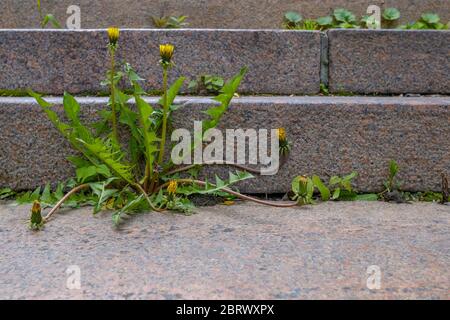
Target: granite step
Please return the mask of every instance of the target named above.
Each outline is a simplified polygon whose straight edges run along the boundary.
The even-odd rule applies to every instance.
[[[327,180],[331,175],[343,175],[356,170],[359,174],[355,182],[356,189],[366,192],[380,191],[387,174],[389,160],[394,159],[399,163],[400,169],[399,179],[404,189],[412,191],[440,190],[441,172],[450,172],[450,97],[374,97],[354,96],[350,97],[268,96],[243,96],[233,100],[218,129],[267,129],[284,127],[292,144],[292,149],[289,159],[280,169],[277,175],[265,176],[246,181],[239,186],[241,191],[249,193],[276,193],[288,191],[293,176],[317,174]],[[74,175],[74,167],[64,159],[73,152],[32,98],[13,98],[1,97],[0,102],[0,187],[11,187],[15,189],[31,189],[49,182],[64,180]],[[173,125],[177,128],[192,128],[194,120],[204,118],[202,111],[213,103],[209,97],[181,97],[175,102],[184,104],[183,108],[174,113]],[[108,98],[98,97],[79,97],[83,120],[94,121],[98,111],[105,107]],[[56,111],[62,115],[61,97],[53,97],[48,100],[54,102]],[[227,168],[218,169],[210,167],[205,174],[226,174]],[[158,98],[148,98],[149,102],[155,104]]]
[[[395,7],[401,11],[401,24],[416,20],[423,13],[432,11],[438,13],[443,21],[447,22],[450,18],[450,3],[445,0],[422,0],[418,1],[404,0],[373,0],[369,1],[341,0],[305,0],[297,1],[275,0],[182,0],[166,0],[162,1],[146,0],[76,0],[47,0],[42,2],[43,11],[54,14],[63,25],[71,14],[67,14],[68,7],[75,4],[80,7],[81,28],[105,28],[115,24],[120,27],[139,28],[144,28],[152,25],[151,16],[163,16],[184,15],[188,16],[189,27],[198,28],[280,28],[283,16],[288,11],[298,11],[306,18],[316,18],[328,15],[335,8],[346,8],[354,12],[357,17],[365,15],[369,5],[377,5],[382,8]],[[0,28],[28,28],[39,27],[39,17],[34,0],[2,0],[2,9],[0,13]]]
[[[330,92],[339,94],[374,95],[407,94],[450,94],[450,31],[422,30],[333,30],[323,33],[317,31],[271,30],[179,29],[175,30],[123,29],[116,61],[130,63],[140,76],[145,79],[144,88],[148,91],[160,91],[162,87],[158,44],[170,42],[176,46],[175,65],[170,74],[170,82],[183,75],[192,80],[206,74],[228,78],[237,73],[241,67],[247,66],[249,70],[239,89],[240,93],[251,95],[269,94],[274,95],[314,95],[319,93],[321,83],[329,85]],[[23,91],[28,88],[45,94],[61,95],[65,90],[74,94],[93,95],[107,91],[101,84],[109,67],[109,60],[107,48],[107,35],[105,30],[0,30],[0,91]],[[193,94],[186,82],[182,93]]]
[[[450,94],[450,31],[428,30],[331,30],[327,32],[328,44],[329,72],[329,82],[330,92],[337,93],[344,92],[358,94],[398,94],[407,93],[430,94]]]
[[[122,30],[116,59],[118,63],[128,62],[145,81],[143,86],[146,91],[162,90],[162,86],[159,47],[160,43],[172,43],[175,47],[174,66],[171,70],[169,79],[170,83],[180,76],[185,76],[189,80],[193,80],[202,75],[217,75],[227,79],[236,74],[242,67],[247,66],[249,70],[239,89],[241,93],[256,94],[317,94],[320,89],[320,67],[321,37],[320,32],[277,30],[245,30],[193,29],[177,30],[128,29]],[[101,85],[111,64],[107,47],[108,39],[106,30],[0,30],[0,90],[23,90],[30,88],[38,92],[53,95],[61,95],[65,90],[74,94],[91,94],[108,91],[107,87]],[[187,82],[181,92],[189,93]]]

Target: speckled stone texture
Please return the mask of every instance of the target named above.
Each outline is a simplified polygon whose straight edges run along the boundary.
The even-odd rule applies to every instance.
[[[370,94],[374,93],[387,94],[416,93],[427,94],[450,94],[450,31],[412,31],[382,30],[376,31],[370,30],[332,30],[328,32],[329,44],[329,81],[330,91],[334,93],[345,92],[360,94]]]
[[[69,15],[65,13],[68,6],[74,4],[79,5],[81,9],[81,28],[105,28],[111,25],[139,28],[151,26],[151,17],[166,15],[187,15],[191,27],[206,28],[279,28],[281,24],[284,13],[292,10],[300,12],[305,18],[315,18],[327,15],[334,9],[340,7],[350,9],[359,17],[365,14],[369,5],[378,5],[382,8],[397,7],[402,13],[401,23],[413,21],[418,19],[421,13],[432,11],[439,14],[446,23],[450,18],[450,4],[448,0],[288,0],[173,0],[70,0],[46,0],[42,2],[43,11],[53,13],[63,24]],[[2,0],[2,9],[0,13],[0,28],[27,28],[38,27],[39,21],[35,0]]]
[[[161,90],[162,86],[161,68],[159,64],[159,43],[172,43],[176,46],[174,60],[176,65],[171,72],[171,81],[182,75],[192,79],[204,74],[214,74],[229,78],[238,72],[243,66],[248,66],[249,72],[239,88],[243,93],[274,94],[314,94],[319,92],[320,78],[320,32],[270,30],[148,30],[122,30],[118,52],[118,61],[126,60],[134,67],[141,77],[146,79],[144,87],[148,90]],[[99,30],[71,31],[52,31],[0,30],[0,89],[20,89],[31,88],[37,91],[50,94],[62,94],[65,90],[72,93],[90,93],[108,90],[99,83],[105,78],[109,63],[106,31]],[[187,91],[187,83],[183,91]]]
[[[110,213],[101,213],[93,217],[90,208],[59,212],[43,231],[38,233],[28,230],[24,222],[29,216],[29,206],[0,206],[0,236],[2,240],[2,252],[0,262],[0,299],[449,299],[450,273],[448,266],[450,262],[450,207],[434,204],[396,204],[353,202],[330,203],[313,206],[279,209],[247,204],[201,208],[192,216],[153,213],[135,216],[128,220],[117,230],[112,225]],[[367,268],[373,265],[379,266],[381,273],[381,289],[369,290],[366,285],[368,277]],[[67,267],[75,265],[80,268],[80,290],[67,290]]]
[[[293,177],[297,175],[308,175],[317,174],[326,180],[333,174],[344,175],[354,170],[360,173],[354,184],[361,191],[380,191],[388,173],[388,165],[390,158],[398,161],[400,168],[399,176],[403,189],[413,191],[440,190],[441,172],[450,173],[450,97],[401,98],[397,97],[242,97],[234,99],[219,128],[223,129],[272,128],[285,127],[292,146],[290,158],[276,176],[267,176],[246,181],[239,186],[241,191],[249,193],[275,193],[288,191]],[[28,189],[50,182],[66,179],[74,174],[72,166],[64,159],[72,151],[40,109],[30,98],[0,98],[0,136],[2,140],[0,147],[0,187],[8,186],[17,189]],[[186,103],[183,108],[174,113],[174,127],[192,128],[194,119],[202,119],[202,111],[213,102],[207,98],[193,98],[180,98],[179,103]],[[84,120],[92,121],[97,113],[106,103],[106,98],[86,98],[80,98]],[[225,176],[228,169],[223,167],[216,171]],[[61,104],[61,99],[54,98],[49,100]]]

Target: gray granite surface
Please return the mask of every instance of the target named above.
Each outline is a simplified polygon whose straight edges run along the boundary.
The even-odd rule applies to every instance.
[[[285,127],[292,146],[290,157],[277,175],[263,177],[246,181],[239,187],[242,191],[252,193],[273,193],[289,191],[293,176],[318,174],[326,180],[333,174],[343,175],[355,170],[360,174],[354,183],[359,191],[380,191],[388,173],[388,160],[395,159],[400,165],[399,179],[404,189],[413,191],[440,190],[441,172],[450,173],[450,99],[446,97],[403,98],[397,97],[241,97],[233,100],[230,109],[224,116],[219,128],[223,129],[272,128]],[[41,110],[31,98],[0,98],[0,135],[2,139],[0,146],[0,187],[8,186],[17,189],[29,189],[50,182],[66,179],[74,174],[73,168],[65,159],[72,151]],[[176,102],[186,104],[174,114],[173,126],[191,128],[194,120],[203,118],[201,111],[212,104],[209,98],[181,98]],[[93,98],[85,97],[80,99],[84,121],[94,121],[98,110],[102,109],[106,103],[106,98]],[[217,172],[225,175],[229,168],[220,168]],[[52,98],[52,102],[61,103],[60,98]],[[62,107],[57,107],[58,112],[62,113]],[[153,97],[149,102],[156,102]]]
[[[188,78],[183,91],[188,93],[187,82],[204,74],[217,75],[228,78],[237,73],[242,67],[247,66],[249,70],[239,89],[243,93],[272,94],[314,94],[319,92],[320,78],[320,32],[315,32],[272,30],[141,30],[122,30],[117,51],[117,62],[129,62],[141,77],[146,79],[144,86],[146,90],[161,90],[162,84],[159,50],[159,44],[170,43],[175,45],[174,65],[170,77],[171,81],[182,75]],[[99,83],[106,78],[106,73],[110,65],[107,47],[108,38],[105,30],[64,31],[16,30],[0,30],[0,89],[23,89],[30,88],[36,91],[49,94],[61,94],[65,91],[73,93],[91,93],[108,90]]]
[[[315,18],[327,15],[335,8],[346,8],[352,10],[358,18],[365,14],[369,5],[377,5],[382,8],[395,7],[401,11],[401,23],[417,20],[423,12],[437,12],[445,23],[450,19],[450,4],[448,0],[233,0],[130,0],[46,0],[42,2],[43,12],[54,14],[63,25],[69,16],[66,12],[68,6],[75,4],[80,6],[81,12],[81,28],[105,28],[111,25],[139,28],[152,26],[151,16],[187,15],[191,27],[206,28],[279,28],[281,24],[284,13],[288,11],[298,11],[306,18]],[[39,26],[39,19],[35,0],[2,0],[2,9],[0,13],[0,28],[30,28]]]
[[[329,46],[329,81],[330,91],[334,93],[374,94],[399,94],[403,93],[436,94],[450,94],[450,31],[413,31],[383,30],[379,31],[359,30],[332,30],[328,32]]]
[[[244,203],[231,206],[199,208],[193,217],[167,213],[161,214],[152,213],[134,216],[117,229],[112,226],[111,213],[101,213],[93,217],[91,208],[59,212],[43,231],[36,233],[28,230],[25,221],[29,215],[30,206],[0,206],[0,236],[2,240],[2,252],[0,262],[0,299],[445,299],[449,299],[450,280],[449,265],[450,207],[434,204],[389,204],[377,202],[331,202],[313,206],[277,209]],[[367,286],[369,266],[378,266],[380,273],[380,290],[370,290]],[[75,265],[80,272],[80,289],[66,285],[73,283],[67,271],[74,270]]]

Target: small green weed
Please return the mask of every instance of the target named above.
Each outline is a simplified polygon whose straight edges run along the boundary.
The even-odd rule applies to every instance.
[[[180,16],[171,16],[167,17],[165,16],[161,17],[157,17],[153,16],[152,18],[152,22],[154,26],[154,27],[158,28],[173,29],[185,28],[190,24],[186,22],[187,16],[182,15]]]
[[[44,14],[42,10],[41,4],[41,0],[37,0],[37,8],[39,15],[40,23],[40,27],[44,29],[48,24],[51,24],[54,28],[58,29],[62,28],[60,23],[59,22],[53,14]]]
[[[203,75],[195,79],[190,81],[188,85],[188,89],[192,92],[199,94],[219,94],[222,89],[225,83],[225,81],[223,77],[216,75]]]

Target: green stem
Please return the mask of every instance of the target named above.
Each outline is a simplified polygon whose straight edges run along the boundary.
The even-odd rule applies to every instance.
[[[118,142],[117,125],[116,113],[115,92],[114,78],[115,72],[115,50],[114,48],[110,48],[111,58],[111,73],[110,77],[111,87],[110,92],[111,90],[111,99],[112,119],[112,124],[113,136],[114,142]]]
[[[169,108],[168,103],[167,89],[168,77],[168,67],[164,65],[163,68],[163,90],[164,94],[163,101],[163,116],[162,133],[158,163],[161,164],[163,160],[166,140],[167,124],[167,120]]]
[[[152,174],[151,169],[150,161],[147,158],[146,163],[145,169],[144,186],[144,190],[148,192],[149,188],[149,185]]]
[[[40,22],[40,26],[42,30],[44,27],[44,22],[42,14],[42,12],[43,11],[39,10]]]
[[[132,185],[139,190],[144,197],[148,203],[151,209],[158,212],[161,212],[161,210],[155,207],[148,196],[148,195],[144,189],[137,183],[136,183]]]
[[[41,28],[44,28],[43,21],[43,17],[41,5],[40,1],[38,0],[37,2],[37,6],[39,15],[40,23],[39,23]]]
[[[242,194],[226,187],[224,187],[219,190],[235,196],[241,199],[269,206],[281,208],[286,208],[298,206],[297,202],[291,202],[293,201],[285,202],[281,203],[273,201],[266,201],[256,198]],[[177,183],[182,184],[197,184],[201,186],[207,186],[208,184],[203,181],[192,179],[176,179]],[[166,188],[170,182],[166,182],[166,183],[158,187],[155,191],[155,193],[162,189]],[[210,183],[209,186],[216,186]]]

